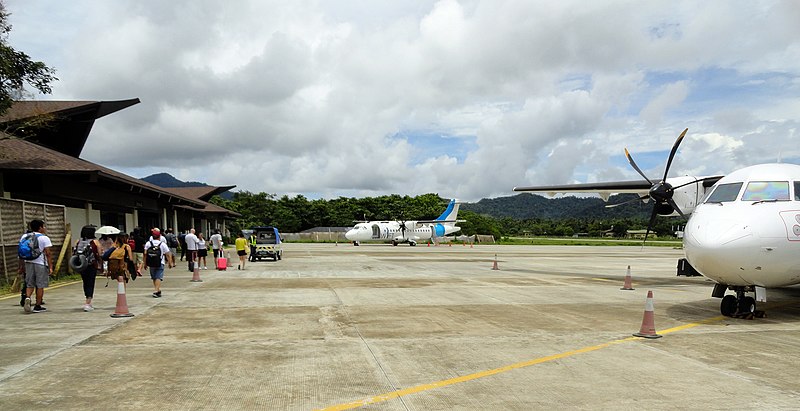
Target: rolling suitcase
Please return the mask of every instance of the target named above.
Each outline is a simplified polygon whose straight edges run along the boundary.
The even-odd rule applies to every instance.
[[[219,255],[217,259],[217,269],[221,271],[226,271],[227,267],[227,258],[225,258],[222,250],[220,250]]]

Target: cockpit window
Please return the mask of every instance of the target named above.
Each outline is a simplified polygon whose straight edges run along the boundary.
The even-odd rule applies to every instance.
[[[714,191],[708,197],[705,202],[708,203],[713,203],[730,202],[735,201],[743,183],[739,182],[737,183],[731,183],[718,185]]]
[[[798,181],[794,182],[794,198],[796,201],[800,201],[800,182],[796,182]]]
[[[741,201],[787,201],[790,199],[789,194],[789,183],[786,181],[753,181],[748,184]]]

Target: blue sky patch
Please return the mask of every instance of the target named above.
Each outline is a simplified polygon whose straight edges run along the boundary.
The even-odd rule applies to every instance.
[[[437,131],[420,131],[407,130],[398,133],[392,136],[392,139],[402,138],[414,147],[409,163],[412,165],[417,165],[422,163],[429,158],[445,155],[456,158],[459,163],[463,163],[468,154],[478,149],[477,140],[476,136],[460,136],[447,135]]]

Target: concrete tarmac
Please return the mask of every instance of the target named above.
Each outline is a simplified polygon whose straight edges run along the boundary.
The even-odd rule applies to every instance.
[[[76,410],[142,409],[245,409],[292,410],[365,408],[382,410],[571,409],[800,409],[800,288],[768,290],[769,302],[759,304],[768,317],[752,320],[720,317],[719,300],[710,297],[712,283],[706,279],[675,277],[675,266],[683,251],[659,247],[464,246],[312,244],[285,244],[284,260],[247,263],[246,270],[201,270],[202,283],[193,283],[185,266],[167,271],[161,299],[154,299],[147,275],[130,284],[126,297],[133,318],[110,318],[116,303],[116,286],[98,277],[94,312],[84,313],[81,283],[46,290],[47,313],[23,314],[17,296],[0,299],[0,410],[39,409]],[[641,328],[647,291],[654,291],[654,322],[661,339],[643,339],[630,336]],[[628,264],[633,278],[633,291],[621,291]]]

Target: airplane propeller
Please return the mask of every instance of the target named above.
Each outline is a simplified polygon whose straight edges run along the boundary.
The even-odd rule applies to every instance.
[[[681,216],[686,217],[674,201],[673,197],[675,189],[684,186],[682,185],[674,187],[666,181],[672,162],[679,146],[688,131],[687,127],[677,138],[672,148],[668,158],[662,179],[655,183],[648,178],[637,165],[626,147],[625,154],[632,168],[638,172],[647,182],[651,184],[648,194],[626,202],[613,205],[617,206],[634,201],[653,199],[654,203],[644,240],[645,242],[655,222],[657,215],[662,214],[669,214],[673,211],[678,212]],[[690,182],[689,184],[696,182]]]

